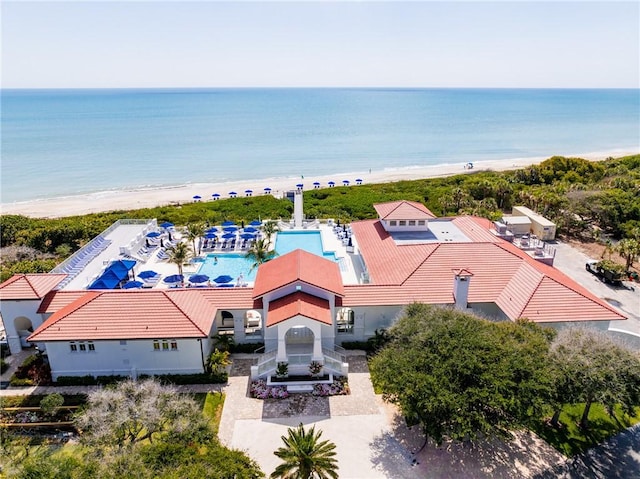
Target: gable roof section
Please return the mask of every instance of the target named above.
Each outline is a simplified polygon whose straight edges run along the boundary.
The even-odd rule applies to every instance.
[[[61,309],[87,294],[86,290],[75,291],[53,290],[46,294],[39,307],[36,313],[42,314],[53,313]]]
[[[431,211],[422,204],[417,202],[403,200],[385,203],[375,204],[374,207],[378,215],[379,219],[386,220],[428,220],[436,217]]]
[[[54,274],[46,273],[44,274],[25,274],[15,275],[4,282],[0,286],[0,300],[30,300],[41,299],[50,291],[58,285],[67,275],[65,274]]]
[[[493,236],[488,230],[490,222],[481,218],[461,217],[454,220],[473,242],[397,246],[376,220],[360,221],[351,225],[374,284],[345,286],[344,306],[402,306],[416,301],[432,304],[453,304],[453,269],[465,269],[473,274],[470,284],[468,302],[473,303],[496,303],[511,320],[526,317],[535,321],[619,320],[626,318],[605,302],[558,270],[537,261],[513,245]]]
[[[300,248],[261,265],[258,270],[254,284],[253,297],[258,298],[270,292],[297,281],[301,281],[341,296],[344,294],[342,279],[337,263],[305,251]]]
[[[275,325],[299,315],[330,325],[332,325],[330,304],[327,300],[302,292],[296,292],[277,299],[269,303],[269,307],[266,322],[267,327]]]
[[[437,247],[437,243],[425,244],[411,244],[398,246],[390,235],[384,228],[379,220],[365,220],[352,223],[351,228],[355,235],[358,247],[365,260],[371,283],[376,284],[394,285],[402,284]]]
[[[87,292],[81,297],[52,314],[28,339],[32,341],[138,339],[173,338],[195,338],[208,336],[212,324],[215,318],[216,308],[196,291],[125,291],[112,291]]]

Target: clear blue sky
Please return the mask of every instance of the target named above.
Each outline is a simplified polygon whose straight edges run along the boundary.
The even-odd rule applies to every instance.
[[[522,1],[500,2],[366,2],[204,2],[16,2],[2,1],[2,88],[115,87],[381,86],[396,87],[640,87],[640,2],[526,2]]]

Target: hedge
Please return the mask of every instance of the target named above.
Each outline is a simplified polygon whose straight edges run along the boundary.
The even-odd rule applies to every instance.
[[[139,379],[145,379],[151,377],[156,378],[160,383],[165,384],[183,385],[194,384],[226,383],[229,377],[225,371],[221,373],[180,374],[148,375],[139,375]],[[84,376],[59,376],[54,384],[57,386],[78,386],[105,385],[114,384],[128,378],[128,376],[100,376],[96,377],[89,375]]]
[[[369,352],[373,352],[374,348],[372,343],[367,341],[346,341],[341,343],[341,345],[344,349],[351,350],[363,350]]]
[[[244,343],[232,344],[230,348],[230,353],[253,353],[257,350],[264,347],[264,343],[262,341],[257,343]]]

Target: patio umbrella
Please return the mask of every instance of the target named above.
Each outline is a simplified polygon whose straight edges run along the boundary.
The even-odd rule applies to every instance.
[[[297,186],[295,187],[299,188],[303,188],[304,185],[301,183],[295,185]]]
[[[349,180],[344,180],[342,181],[343,185],[347,186],[348,184],[349,186],[350,181],[349,183]]]
[[[265,193],[269,193],[273,190],[269,187],[265,187],[264,190]]]
[[[229,192],[229,196],[236,196],[237,194],[238,193],[234,191],[230,191],[232,192]]]
[[[194,200],[198,200],[202,198],[201,197],[200,195],[194,195],[193,198]]]
[[[230,226],[232,226],[236,224],[232,221],[226,220],[228,221],[224,221],[222,224],[223,227]]]
[[[330,186],[334,186],[335,184],[335,182],[333,181],[329,181],[328,184]]]
[[[249,223],[250,226],[259,226],[263,223],[262,222],[258,220],[254,220]]]
[[[245,229],[244,227],[244,232],[247,233],[254,233],[258,231],[256,228],[252,227],[246,227]]]
[[[221,275],[213,279],[214,282],[218,284],[222,284],[231,282],[233,279],[231,276],[227,275]]]
[[[209,276],[202,274],[195,274],[197,275],[193,275],[189,278],[189,282],[194,283],[203,283],[209,280]]]
[[[355,183],[362,183],[363,180],[359,178],[358,177],[355,181],[357,182]]]
[[[171,275],[166,277],[163,281],[168,284],[181,282],[184,280],[184,276],[179,274],[174,274],[176,275]]]
[[[213,196],[212,197],[216,199],[220,197],[220,194],[216,193],[215,193],[211,195]]]
[[[174,224],[170,222],[165,222],[160,225],[160,226],[165,229],[169,228],[174,226]]]
[[[204,236],[205,238],[210,239],[216,238],[216,233],[212,232],[206,232]]]
[[[313,186],[316,188],[318,188],[320,186],[320,182],[313,182]]]
[[[155,238],[160,236],[161,234],[161,233],[153,231],[146,234],[146,237],[151,238]]]
[[[249,194],[253,193],[253,190],[249,189],[247,189],[246,191],[245,189],[245,194]]]
[[[238,231],[238,228],[234,226],[227,226],[229,227],[224,227],[223,230],[226,233],[232,233]]]
[[[218,232],[218,228],[214,227],[212,227],[208,228],[205,232],[206,233],[214,233]]]
[[[158,276],[159,273],[156,272],[151,270],[146,270],[139,273],[137,274],[138,278],[145,279],[152,278]]]
[[[222,235],[223,240],[224,239],[232,239],[236,237],[236,234],[231,232],[229,232]]]
[[[239,236],[243,239],[251,239],[255,238],[255,233],[249,233],[247,232],[242,234]]]
[[[139,281],[128,281],[128,282],[124,284],[122,288],[124,289],[128,289],[141,288],[143,285],[143,283]]]

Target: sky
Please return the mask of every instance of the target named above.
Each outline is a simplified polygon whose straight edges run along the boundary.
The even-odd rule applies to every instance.
[[[0,7],[2,51],[1,88],[142,88],[165,87],[400,87],[640,88],[640,2],[551,1],[447,2],[423,1],[300,1],[278,2],[221,1],[173,2],[151,1],[120,2],[76,1],[40,2],[3,0]]]

